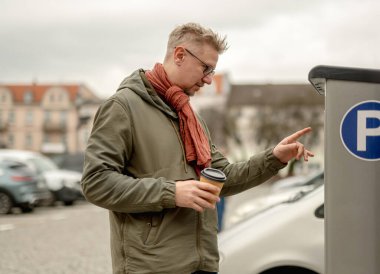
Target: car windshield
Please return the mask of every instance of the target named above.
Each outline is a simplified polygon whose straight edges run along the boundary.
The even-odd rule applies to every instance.
[[[19,162],[8,161],[4,161],[4,166],[8,167],[11,170],[23,172],[31,172],[31,171],[26,165]]]
[[[305,196],[311,192],[312,192],[317,188],[324,184],[324,173],[321,173],[320,175],[314,176],[305,184],[303,185],[312,187],[305,189],[298,192],[294,195],[289,198],[285,203],[292,203],[297,201]]]
[[[30,162],[35,166],[38,172],[44,172],[48,171],[57,170],[58,168],[53,161],[48,159],[48,158],[43,157],[40,157],[36,158],[30,158],[29,161]]]
[[[306,190],[302,190],[298,192],[294,195],[291,197],[286,201],[283,203],[293,203],[301,199],[318,188],[322,185],[324,184],[324,182],[323,178],[317,178],[319,179],[315,179],[314,183],[310,189]]]
[[[300,200],[307,196],[323,185],[324,185],[324,177],[323,173],[319,175],[312,178],[313,183],[307,184],[309,187],[299,191],[294,194],[287,199],[271,204],[268,205],[264,207],[259,210],[247,213],[242,216],[240,216],[239,220],[235,221],[233,225],[243,222],[248,219],[252,217],[260,214],[270,209],[278,206],[282,204],[290,204],[295,203]]]

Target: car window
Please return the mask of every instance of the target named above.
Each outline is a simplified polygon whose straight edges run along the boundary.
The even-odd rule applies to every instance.
[[[318,207],[315,211],[315,216],[318,218],[324,218],[324,204],[322,204],[322,205]]]
[[[22,173],[29,172],[30,174],[31,170],[28,167],[28,166],[20,162],[12,161],[7,161],[7,160],[3,162],[4,167],[5,167],[9,170],[15,171],[18,172],[24,172]]]
[[[30,163],[36,168],[37,172],[44,172],[48,171],[57,170],[58,168],[53,161],[47,158],[43,157],[40,157],[36,158],[32,158],[28,159],[29,164]]]
[[[26,165],[22,165],[18,164],[20,165],[13,165],[9,168],[12,170],[16,172],[25,173],[30,173],[32,172],[31,169],[29,169]]]
[[[306,185],[319,185],[324,179],[324,173],[322,173],[313,178],[309,181],[308,181]]]
[[[283,203],[292,203],[296,202],[301,199],[303,199],[303,198],[311,193],[312,193],[317,189],[324,185],[324,181],[323,178],[318,178],[318,180],[314,180],[314,183],[310,186],[312,186],[311,188],[306,190],[302,190],[298,192]]]

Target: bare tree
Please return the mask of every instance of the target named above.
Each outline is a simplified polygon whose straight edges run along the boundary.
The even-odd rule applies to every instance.
[[[304,137],[303,143],[312,148],[315,144],[316,146],[320,140],[320,133],[323,128],[323,109],[318,106],[314,107],[298,105],[281,105],[277,106],[264,106],[258,107],[257,112],[251,120],[251,124],[255,129],[253,139],[254,137],[258,144],[266,148],[276,145],[283,138],[296,131],[309,126],[313,128],[314,134],[309,134]],[[298,163],[294,161],[289,164],[288,175],[289,176],[293,175],[295,165]]]

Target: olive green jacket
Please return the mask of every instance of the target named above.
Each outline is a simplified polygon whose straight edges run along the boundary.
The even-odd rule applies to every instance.
[[[193,168],[186,162],[183,144],[180,137],[177,114],[161,100],[145,77],[143,70],[138,70],[124,80],[116,93],[101,105],[95,117],[93,128],[86,151],[82,187],[86,199],[94,204],[109,210],[113,272],[118,273],[143,274],[147,273],[164,274],[188,274],[197,270],[218,271],[217,222],[216,210],[206,209],[202,214],[190,208],[175,207],[175,180],[199,179]],[[228,178],[220,195],[233,195],[262,183],[279,171],[284,165],[273,156],[272,150],[268,150],[251,158],[245,162],[230,164],[211,142],[206,125],[201,121],[210,141],[212,160],[212,167],[222,170]]]

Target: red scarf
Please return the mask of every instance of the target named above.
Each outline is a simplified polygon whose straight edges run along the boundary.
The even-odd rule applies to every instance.
[[[175,109],[178,115],[179,119],[180,132],[183,143],[184,143],[186,158],[189,163],[194,165],[198,175],[203,168],[210,166],[211,161],[210,148],[208,140],[206,136],[191,107],[189,100],[189,96],[179,87],[171,84],[164,69],[162,64],[156,63],[152,71],[146,71],[145,75],[160,96],[170,106]]]

